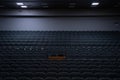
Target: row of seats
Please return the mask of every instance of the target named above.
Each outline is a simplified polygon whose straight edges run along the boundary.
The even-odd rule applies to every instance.
[[[8,78],[4,78],[2,79],[1,77],[1,80],[120,80],[120,78],[113,78],[113,79],[106,77],[101,78],[89,77],[89,78],[75,77],[72,78],[66,77],[55,78],[53,77],[44,78],[38,77],[32,78],[24,77],[18,78],[10,77]]]

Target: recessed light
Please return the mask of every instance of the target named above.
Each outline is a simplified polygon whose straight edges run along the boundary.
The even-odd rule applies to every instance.
[[[28,6],[21,6],[21,8],[28,8]]]
[[[100,4],[99,2],[94,2],[90,5],[95,6],[96,6]]]
[[[20,6],[25,5],[22,3],[15,3]]]

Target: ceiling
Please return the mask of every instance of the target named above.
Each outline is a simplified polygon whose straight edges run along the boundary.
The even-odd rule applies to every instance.
[[[32,9],[91,9],[95,8],[96,10],[96,8],[105,9],[120,9],[120,0],[0,0],[0,8],[19,8],[17,9],[22,8],[15,3],[20,2],[24,3],[25,6],[27,6],[27,8]],[[97,6],[92,6],[91,3],[93,2],[99,2],[99,5]]]

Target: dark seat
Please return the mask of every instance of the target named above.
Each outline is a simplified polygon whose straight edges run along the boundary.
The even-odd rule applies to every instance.
[[[58,80],[54,77],[48,77],[46,78],[44,79],[46,80]]]
[[[58,80],[71,80],[71,78],[67,77],[59,77]]]
[[[94,77],[89,77],[84,80],[98,80],[98,78]]]
[[[32,80],[30,78],[26,77],[19,77],[18,80]]]
[[[43,78],[39,77],[33,77],[32,80],[45,80]]]
[[[18,80],[14,77],[7,77],[4,79],[0,79],[1,80]],[[26,78],[25,80],[27,80]]]
[[[72,80],[84,80],[84,78],[77,76],[79,77],[72,77]]]

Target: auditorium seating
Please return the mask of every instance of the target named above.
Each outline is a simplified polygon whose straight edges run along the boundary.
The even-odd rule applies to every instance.
[[[64,31],[0,31],[0,80],[120,80],[120,32],[116,31]]]

